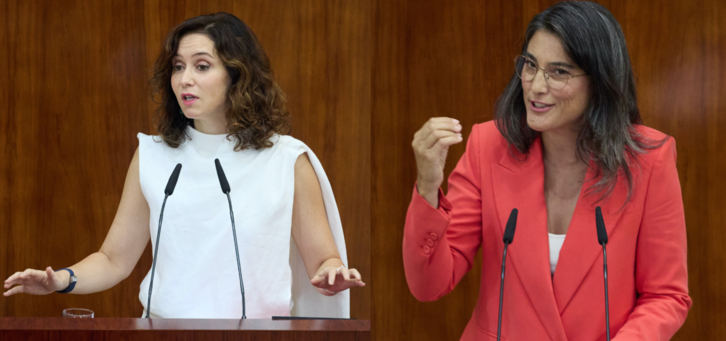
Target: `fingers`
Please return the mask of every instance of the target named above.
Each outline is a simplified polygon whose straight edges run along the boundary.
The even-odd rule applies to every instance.
[[[38,294],[46,289],[47,285],[47,276],[45,271],[41,271],[32,269],[27,269],[19,274],[18,277],[9,285],[14,285],[23,286],[22,292],[25,293]]]
[[[444,118],[432,118],[427,121],[420,130],[415,133],[414,138],[414,146],[418,140],[418,142],[423,141],[429,138],[432,133],[438,131],[456,133],[461,133],[462,127],[458,120],[442,117]]]
[[[10,276],[9,278],[5,280],[4,285],[5,288],[8,288],[14,284],[19,278],[19,276],[23,273],[21,272],[16,272],[16,273]]]
[[[316,287],[321,294],[328,296],[334,295],[341,291],[348,289],[355,286],[362,287],[365,285],[359,272],[355,269],[348,269],[343,266],[336,268],[326,268],[322,270],[311,280],[311,284]],[[342,279],[338,279],[338,277],[342,277]]]
[[[425,140],[421,142],[421,146],[425,150],[436,150],[437,152],[441,149],[462,141],[462,134],[459,132],[455,132],[444,130],[437,130],[432,132]]]
[[[52,272],[52,268],[48,267],[44,271],[31,269],[27,269],[21,272],[17,272],[4,281],[4,288],[9,290],[4,293],[4,296],[10,296],[18,293],[39,294],[46,294],[53,291],[49,287],[53,284],[51,281],[56,275]]]
[[[425,178],[430,178],[436,180],[442,176],[439,168],[443,168],[442,161],[445,160],[448,149],[451,145],[459,143],[463,141],[462,133],[462,127],[458,120],[447,118],[431,118],[415,135],[412,144],[416,156],[419,173],[423,173]]]
[[[328,285],[333,286],[335,282],[335,279],[337,275],[337,269],[335,268],[330,268],[327,273],[328,281]]]
[[[425,139],[432,131],[439,130],[448,130],[454,132],[461,132],[461,126],[459,121],[455,119],[446,117],[436,117],[434,118],[430,118],[414,136],[414,138],[421,140]]]
[[[4,281],[4,288],[9,289],[2,294],[6,297],[19,293],[37,295],[46,295],[54,292],[62,280],[62,276],[55,273],[51,267],[48,267],[43,270],[27,269],[21,272],[17,272]]]
[[[26,269],[20,276],[21,279],[24,279],[38,282],[42,282],[47,279],[46,278],[46,273],[47,272],[38,270],[30,269]]]
[[[351,276],[350,280],[347,281],[348,285],[347,288],[349,288],[355,286],[361,287],[365,286],[365,284],[362,280],[362,278],[359,272],[355,269],[349,269],[350,274]]]
[[[342,266],[338,269],[340,269],[340,275],[342,275],[345,281],[350,281],[350,271],[346,267]]]
[[[20,285],[18,286],[16,286],[7,291],[3,293],[3,296],[8,297],[14,295],[14,294],[23,293],[24,286]]]
[[[45,272],[40,271],[32,269],[27,269],[22,272],[17,272],[8,278],[5,282],[5,287],[7,288],[12,285],[20,283],[23,283],[27,281],[36,281],[41,280],[45,278]]]
[[[362,278],[359,272],[355,269],[349,269],[350,275],[353,276],[354,279],[358,281],[362,281]]]

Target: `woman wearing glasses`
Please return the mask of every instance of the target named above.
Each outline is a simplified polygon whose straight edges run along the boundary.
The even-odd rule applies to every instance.
[[[520,210],[515,239],[508,251],[501,336],[508,340],[602,340],[606,338],[602,249],[596,239],[595,208],[601,206],[608,235],[608,270],[610,326],[613,340],[669,340],[683,323],[691,304],[687,286],[685,220],[676,163],[675,139],[643,125],[637,107],[634,79],[625,40],[619,25],[608,9],[591,2],[562,2],[534,17],[527,28],[521,55],[515,58],[515,72],[496,105],[495,121],[474,125],[465,152],[450,176],[447,196],[440,189],[448,146],[462,142],[462,127],[455,118],[431,118],[415,135],[412,143],[417,163],[417,181],[407,215],[403,245],[404,265],[410,290],[420,301],[434,301],[451,291],[472,265],[479,247],[484,252],[478,303],[461,340],[483,340],[496,337],[497,329],[504,227],[513,207]]]

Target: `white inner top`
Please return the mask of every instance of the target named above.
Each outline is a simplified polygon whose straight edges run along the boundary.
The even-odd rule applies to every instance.
[[[566,234],[556,234],[548,233],[549,239],[550,260],[551,274],[553,275],[555,271],[558,262],[560,251],[565,240]]]

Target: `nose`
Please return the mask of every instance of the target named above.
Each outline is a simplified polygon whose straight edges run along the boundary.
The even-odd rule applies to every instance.
[[[532,82],[531,90],[536,93],[546,93],[549,91],[549,87],[545,77],[545,71],[541,69],[538,69]]]
[[[181,75],[180,82],[181,87],[185,88],[194,85],[193,73],[192,69],[188,68],[186,68],[182,73]]]

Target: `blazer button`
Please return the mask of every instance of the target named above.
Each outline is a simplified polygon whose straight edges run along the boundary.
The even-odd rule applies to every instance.
[[[434,241],[430,239],[427,240],[427,244],[429,247],[433,247],[434,245]]]
[[[429,237],[430,239],[435,241],[436,239],[437,241],[438,237],[436,233],[430,233]]]
[[[432,249],[428,246],[424,246],[423,248],[423,252],[426,254],[430,254],[431,250]]]

